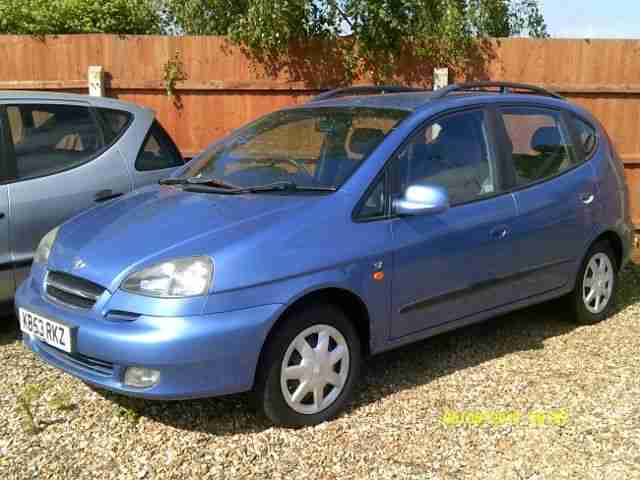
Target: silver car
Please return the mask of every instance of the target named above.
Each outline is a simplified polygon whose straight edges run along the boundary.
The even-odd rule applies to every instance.
[[[0,302],[11,301],[16,288],[26,276],[39,240],[52,228],[83,210],[169,176],[174,169],[184,164],[182,156],[174,143],[154,117],[154,111],[128,103],[104,98],[77,95],[36,92],[0,92]]]

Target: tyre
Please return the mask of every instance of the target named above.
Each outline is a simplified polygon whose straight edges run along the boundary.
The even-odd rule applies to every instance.
[[[597,323],[609,317],[614,312],[618,269],[616,257],[608,242],[604,241],[594,244],[587,254],[576,279],[576,287],[572,294],[572,302],[578,324],[589,325]]]
[[[275,424],[298,427],[319,424],[334,417],[342,410],[353,392],[359,375],[361,362],[361,342],[353,325],[340,309],[331,305],[313,305],[290,314],[271,336],[261,358],[254,390],[254,400],[258,408]]]

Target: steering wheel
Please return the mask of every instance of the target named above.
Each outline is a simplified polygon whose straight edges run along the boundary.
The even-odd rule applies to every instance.
[[[274,167],[276,163],[287,163],[291,164],[295,166],[297,172],[302,172],[307,175],[310,179],[314,180],[313,174],[300,162],[288,157],[275,157],[273,158],[269,158],[269,160]],[[269,162],[264,162],[267,163]]]

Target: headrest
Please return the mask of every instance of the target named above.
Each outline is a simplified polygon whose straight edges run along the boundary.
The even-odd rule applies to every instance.
[[[353,131],[350,139],[349,148],[351,152],[361,155],[366,156],[372,152],[384,139],[385,135],[383,131],[379,129],[369,128],[358,128]]]
[[[556,149],[564,146],[559,131],[557,127],[542,127],[535,131],[531,141],[531,148],[536,151],[541,152],[547,151],[550,149]]]

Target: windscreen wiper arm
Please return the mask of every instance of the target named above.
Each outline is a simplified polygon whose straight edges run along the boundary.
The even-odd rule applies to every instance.
[[[212,177],[205,177],[201,178],[193,177],[187,178],[169,178],[160,180],[158,184],[165,185],[196,185],[209,186],[221,188],[231,190],[236,190],[240,188],[235,185],[228,183],[216,178]]]
[[[286,181],[281,181],[263,185],[247,187],[237,190],[238,193],[251,193],[275,191],[299,191],[334,192],[338,189],[336,187],[320,186],[311,186],[299,185],[292,181],[284,180]]]

